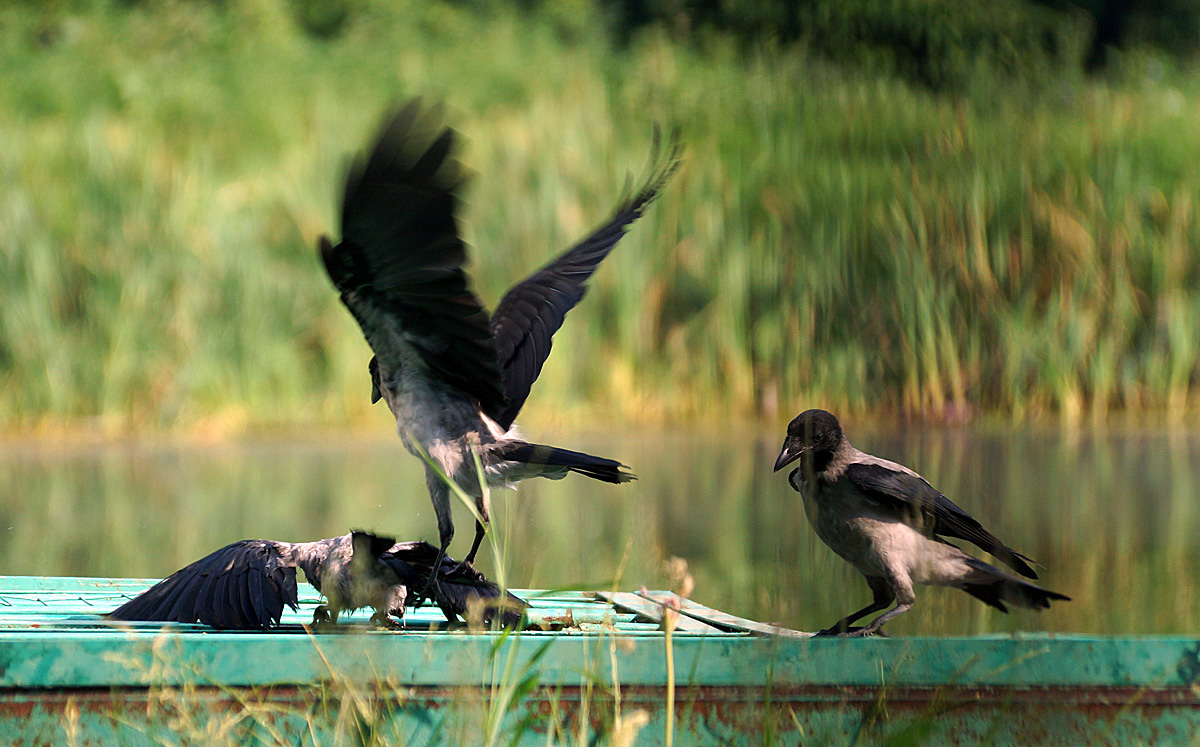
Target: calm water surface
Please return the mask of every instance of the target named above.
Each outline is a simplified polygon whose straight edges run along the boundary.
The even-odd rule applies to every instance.
[[[920,588],[914,611],[888,626],[894,634],[1043,630],[1113,633],[1195,632],[1200,626],[1200,432],[1110,431],[1104,433],[863,425],[849,432],[858,447],[911,465],[1011,545],[1043,563],[1043,583],[1075,598],[1044,613],[999,614],[956,590]],[[93,445],[29,442],[0,443],[0,573],[160,577],[231,541],[252,537],[306,541],[361,527],[393,534],[401,539],[436,538],[436,527],[418,463],[392,438],[256,441],[209,446],[132,443]],[[530,433],[533,438],[621,459],[635,468],[639,481],[616,487],[580,478],[522,483],[518,490],[493,492],[497,544],[510,585],[521,587],[665,587],[664,560],[675,555],[687,560],[695,581],[694,599],[728,611],[811,631],[870,601],[865,583],[817,540],[783,474],[771,474],[783,426],[735,433],[638,431],[582,434]],[[473,530],[469,513],[459,507],[454,555],[466,553]],[[497,563],[485,544],[481,566],[491,574]]]

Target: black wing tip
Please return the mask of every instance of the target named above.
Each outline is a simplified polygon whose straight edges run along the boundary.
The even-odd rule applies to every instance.
[[[1009,564],[1015,571],[1028,578],[1037,580],[1039,576],[1032,566],[1037,562],[1024,555],[1009,548],[1005,548],[1006,555],[998,556]]]
[[[144,620],[153,621],[160,620],[149,611],[139,611],[147,602],[145,595],[151,591],[154,587],[129,600],[115,609],[103,615],[104,619],[127,622]]]
[[[625,192],[627,196],[623,198],[617,211],[617,215],[628,212],[632,214],[632,218],[640,217],[646,207],[658,197],[666,185],[679,169],[682,163],[682,148],[679,126],[673,126],[664,143],[661,125],[656,122],[653,126],[650,152],[644,177],[640,181],[642,187],[632,194],[628,186],[632,182],[628,178]]]
[[[278,622],[282,609],[285,602],[295,610],[294,568],[282,563],[273,542],[258,540],[240,540],[219,549],[179,570],[106,615],[108,619],[126,621],[200,623],[221,629],[242,630],[263,630]],[[291,572],[291,582],[286,589],[281,589],[269,578],[281,570],[285,576]],[[250,574],[261,574],[265,583],[260,584],[257,599]],[[271,608],[265,618],[262,612],[269,604]],[[265,594],[268,585],[273,590]]]
[[[518,630],[524,627],[524,622],[528,606],[525,602],[509,592],[504,599],[497,599],[492,603],[488,605],[485,611],[484,621],[489,624],[494,620],[496,611],[500,612],[500,623],[502,627],[514,630]]]
[[[1047,600],[1062,601],[1073,601],[1070,596],[1057,592],[1045,589],[1042,589],[1047,599]],[[1049,605],[1047,602],[1047,608]]]
[[[659,173],[659,180],[664,181],[672,176],[678,169],[682,163],[682,155],[683,147],[681,137],[681,129],[679,125],[672,126],[665,140],[667,147],[662,149],[663,140],[661,126],[657,122],[653,124],[652,141],[652,148],[650,158],[650,164],[660,164]],[[660,161],[657,157],[660,152],[664,153]]]
[[[344,185],[342,200],[343,234],[345,234],[348,215],[361,189],[368,183],[387,184],[402,183],[412,187],[424,186],[453,196],[465,180],[465,170],[456,157],[458,132],[445,122],[445,106],[439,99],[429,106],[418,96],[385,109],[371,146],[350,161]],[[399,172],[404,174],[404,180],[396,180],[392,175]]]
[[[633,473],[627,465],[618,463],[613,476],[615,480],[615,484],[622,484],[639,480],[638,479],[637,475]]]
[[[613,465],[592,465],[570,466],[570,470],[578,474],[610,484],[622,484],[635,481],[639,478],[629,470],[628,466],[618,463]]]
[[[1028,608],[1035,610],[1049,609],[1054,601],[1063,602],[1072,601],[1069,596],[1025,582],[1023,591],[1022,600]]]
[[[354,275],[353,262],[348,252],[338,250],[340,245],[335,245],[325,234],[318,238],[318,253],[328,276],[336,289],[341,290],[350,289],[354,282]]]
[[[435,156],[432,163],[426,164],[428,175],[441,173],[445,176],[457,176],[463,173],[455,155],[455,142],[459,137],[457,131],[446,122],[446,106],[440,99],[426,106],[423,97],[417,95],[398,107],[394,105],[385,112],[368,163],[380,156],[389,159],[402,155],[414,160],[414,165],[430,154]],[[444,167],[449,167],[446,172],[439,171]]]

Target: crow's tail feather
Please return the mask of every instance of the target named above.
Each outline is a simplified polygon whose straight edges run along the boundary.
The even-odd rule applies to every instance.
[[[626,466],[617,461],[551,446],[516,441],[505,445],[497,455],[507,460],[531,464],[565,467],[571,471],[602,481],[615,484],[625,483],[637,479]]]
[[[968,558],[967,562],[973,572],[960,588],[983,602],[1004,612],[1008,612],[1005,602],[1036,610],[1049,608],[1051,600],[1070,601],[1070,597],[1041,587],[975,558]]]

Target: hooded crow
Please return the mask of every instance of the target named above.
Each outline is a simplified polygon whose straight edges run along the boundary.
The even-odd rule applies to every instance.
[[[910,609],[915,601],[914,583],[956,587],[1006,613],[1006,602],[1033,609],[1048,608],[1051,600],[1070,600],[1064,595],[1049,591],[973,557],[947,542],[946,538],[966,540],[980,547],[1026,578],[1037,579],[1029,558],[1009,548],[919,475],[905,466],[864,453],[850,444],[834,414],[813,408],[792,419],[774,468],[775,472],[799,459],[801,465],[789,474],[789,484],[802,495],[805,512],[820,539],[863,575],[873,594],[873,602],[819,633],[864,636],[878,632],[885,623]],[[864,616],[885,609],[895,601],[896,606],[859,629],[850,625]]]
[[[370,621],[381,627],[396,628],[401,625],[391,615],[403,617],[406,606],[415,606],[416,589],[425,587],[437,556],[437,548],[425,542],[396,543],[393,539],[358,530],[339,537],[301,543],[246,539],[229,545],[181,569],[107,615],[114,620],[196,622],[229,630],[263,630],[279,623],[285,604],[296,611],[298,598],[296,568],[302,569],[309,583],[326,597],[326,603],[315,609],[313,624],[336,623],[339,613],[365,607],[375,609]],[[434,600],[450,622],[465,614],[475,600],[483,600],[484,622],[489,622],[499,608],[504,626],[516,627],[525,604],[510,594],[502,600],[499,588],[471,566],[452,562],[442,569]]]
[[[640,189],[620,201],[612,216],[589,236],[508,291],[490,317],[469,286],[463,267],[468,252],[457,231],[455,213],[464,177],[454,154],[455,131],[441,123],[440,108],[425,109],[414,99],[386,121],[369,155],[351,167],[342,198],[342,239],[336,245],[322,236],[319,251],[331,280],[371,346],[372,403],[384,398],[395,417],[399,434],[410,452],[426,459],[426,481],[438,522],[441,561],[454,535],[448,479],[474,498],[481,518],[466,562],[473,562],[491,513],[475,464],[477,455],[488,485],[506,486],[531,477],[561,478],[571,471],[613,484],[635,479],[618,461],[523,441],[512,425],[550,351],[552,338],[569,310],[583,298],[588,278],[659,192],[678,167],[678,145],[674,142],[664,152],[656,129],[647,177]]]

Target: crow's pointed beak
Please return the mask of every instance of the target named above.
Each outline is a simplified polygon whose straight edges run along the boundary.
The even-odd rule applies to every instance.
[[[371,404],[374,405],[381,399],[380,376],[378,358],[373,355],[369,362],[368,367],[372,382],[371,399]]]
[[[785,441],[782,449],[775,463],[773,471],[777,472],[785,466],[799,458],[805,449],[793,439],[790,438]]]

